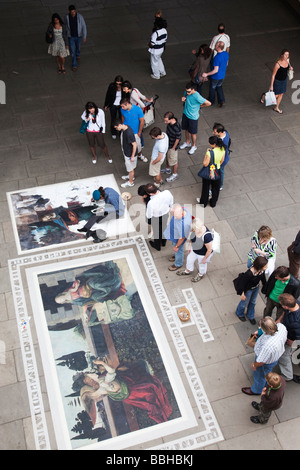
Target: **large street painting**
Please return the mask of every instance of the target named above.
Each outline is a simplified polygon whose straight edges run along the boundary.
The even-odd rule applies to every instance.
[[[114,253],[31,268],[26,270],[34,319],[37,331],[58,447],[62,449],[95,448],[117,449],[126,448],[185,429],[193,424],[194,418],[173,358],[145,282],[133,251],[129,249]]]
[[[101,186],[111,188],[119,192],[118,186],[113,175],[109,174],[96,177],[42,186],[7,193],[8,202],[18,254],[33,252],[41,250],[57,248],[72,243],[85,242],[85,234],[78,232],[92,215],[96,205],[91,202],[93,191]],[[117,220],[103,221],[92,228],[94,229],[102,228],[107,233],[107,237],[112,237],[133,232],[134,228],[126,209],[125,215]]]

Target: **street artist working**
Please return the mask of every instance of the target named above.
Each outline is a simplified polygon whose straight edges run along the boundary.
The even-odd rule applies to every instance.
[[[59,247],[72,243],[86,242],[86,234],[81,229],[94,214],[96,206],[93,200],[93,192],[101,186],[120,193],[114,175],[108,174],[90,178],[27,189],[7,193],[8,204],[16,243],[19,254]],[[115,237],[122,234],[126,234],[135,231],[126,209],[124,214],[117,219],[112,217],[103,220],[93,226],[93,230],[101,229],[105,231],[108,237]]]

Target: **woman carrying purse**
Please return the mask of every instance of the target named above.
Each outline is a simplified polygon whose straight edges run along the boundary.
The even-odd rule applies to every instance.
[[[215,207],[219,196],[221,179],[220,178],[220,169],[225,157],[225,147],[222,139],[214,135],[209,138],[209,142],[210,148],[208,148],[204,158],[203,165],[204,168],[209,167],[210,178],[202,177],[202,190],[201,197],[196,199],[197,202],[205,207],[207,206],[209,198],[209,191],[211,187],[212,196],[210,200],[210,206]]]

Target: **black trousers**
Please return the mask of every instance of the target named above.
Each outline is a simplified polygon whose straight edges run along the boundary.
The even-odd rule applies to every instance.
[[[210,201],[210,205],[211,207],[215,207],[219,196],[220,188],[220,184],[221,180],[219,179],[214,181],[205,179],[202,179],[202,192],[200,200],[200,204],[203,204],[205,208],[206,207],[208,203],[209,199],[209,190],[211,187],[212,193],[212,197]]]
[[[110,107],[111,123],[111,135],[117,135],[117,131],[114,127],[116,119],[120,119],[121,121],[121,108],[122,107],[113,105]]]
[[[156,248],[156,249],[160,250],[161,246],[165,246],[167,241],[164,237],[163,233],[165,230],[167,226],[169,215],[169,213],[168,213],[158,217],[152,217],[151,220],[151,224],[153,231],[153,236],[154,240],[153,241]]]

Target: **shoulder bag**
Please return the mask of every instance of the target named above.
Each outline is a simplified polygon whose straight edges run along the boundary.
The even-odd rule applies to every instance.
[[[198,172],[198,176],[204,179],[207,179],[211,181],[215,181],[220,179],[220,169],[217,169],[216,164],[215,166],[214,154],[213,150],[209,150],[210,152],[210,162],[207,167],[203,166],[201,170]]]

